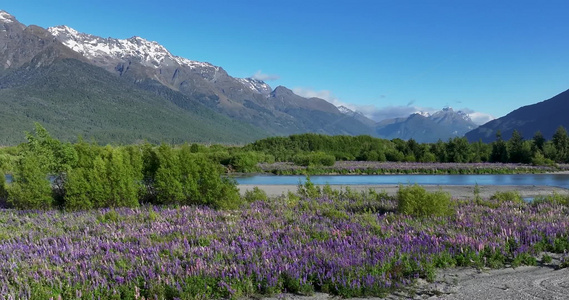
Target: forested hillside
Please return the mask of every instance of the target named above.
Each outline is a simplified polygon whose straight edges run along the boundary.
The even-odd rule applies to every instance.
[[[153,143],[167,142],[180,144],[186,141],[207,142],[244,143],[268,135],[263,130],[221,115],[179,93],[161,86],[151,89],[148,82],[143,89],[129,81],[111,75],[105,70],[74,59],[62,59],[38,68],[26,65],[19,69],[5,72],[0,78],[0,105],[4,108],[0,112],[0,126],[3,130],[0,136],[0,145],[14,145],[24,141],[22,132],[33,127],[34,122],[40,122],[56,137],[63,141],[75,141],[79,135],[89,140],[92,138],[101,143],[121,143],[126,144],[146,140]]]

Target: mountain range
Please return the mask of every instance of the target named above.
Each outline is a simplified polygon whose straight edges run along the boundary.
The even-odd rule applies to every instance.
[[[423,143],[433,143],[439,140],[446,141],[451,138],[464,136],[465,133],[477,127],[477,125],[472,121],[468,115],[461,111],[454,111],[451,107],[447,107],[439,111],[432,114],[426,113],[415,113],[406,118],[397,118],[384,120],[376,124],[376,135],[381,138],[390,139],[399,138],[405,140],[413,139],[418,142]]]
[[[529,139],[538,129],[549,139],[560,125],[569,128],[569,122],[564,113],[569,107],[569,91],[564,92],[548,100],[518,109],[505,116],[478,127],[466,113],[447,108],[432,114],[416,113],[409,116],[375,122],[361,113],[342,106],[337,107],[323,99],[300,97],[284,86],[273,88],[263,81],[251,78],[236,78],[229,75],[222,67],[173,55],[163,45],[137,36],[127,39],[105,38],[79,32],[67,26],[58,26],[45,29],[34,25],[27,26],[5,11],[0,11],[0,126],[0,145],[12,145],[24,141],[23,131],[33,129],[33,122],[40,122],[55,136],[63,140],[75,140],[78,136],[104,143],[130,143],[140,141],[181,143],[186,142],[225,143],[243,144],[263,137],[311,132],[333,135],[369,135],[389,139],[414,139],[419,142],[434,142],[464,135],[470,140],[494,141],[498,129],[507,140],[515,128]]]
[[[268,136],[309,132],[352,135],[373,134],[373,127],[339,111],[337,107],[322,99],[300,97],[285,87],[272,88],[264,82],[250,78],[234,78],[219,66],[175,56],[160,44],[137,37],[126,39],[103,38],[79,32],[66,26],[59,26],[46,29],[32,25],[26,26],[5,11],[0,11],[0,104],[3,108],[0,112],[0,144],[13,144],[23,141],[23,131],[33,129],[33,122],[39,121],[56,137],[70,141],[79,136],[94,138],[100,142],[128,143],[144,140],[155,142],[207,142],[244,143]]]

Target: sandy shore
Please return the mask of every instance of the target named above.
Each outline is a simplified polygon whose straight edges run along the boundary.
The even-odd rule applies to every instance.
[[[388,295],[384,298],[363,298],[368,300],[385,299],[459,299],[472,300],[495,299],[518,300],[543,299],[569,299],[569,268],[557,269],[558,260],[554,259],[552,263],[535,266],[524,266],[516,268],[509,268],[491,270],[487,269],[481,270],[473,268],[459,268],[443,270],[439,270],[435,282],[429,283],[420,279],[415,286]],[[304,296],[288,294],[279,295],[275,297],[263,298],[263,300],[294,299],[299,300],[319,300],[342,299],[342,298],[319,293],[309,296]],[[351,298],[355,300],[364,300],[361,298]]]
[[[534,197],[546,195],[550,195],[555,192],[559,194],[568,195],[569,190],[561,188],[548,186],[514,186],[480,185],[480,196],[484,198],[488,198],[498,191],[510,191],[515,190],[519,192],[522,197]],[[463,199],[468,199],[473,197],[474,193],[474,186],[470,185],[422,185],[428,191],[436,191],[441,190],[450,193],[454,198]],[[296,192],[298,186],[294,185],[258,185],[258,187],[266,192],[268,196],[279,196],[290,192]],[[399,185],[350,185],[349,187],[354,190],[365,191],[371,189],[375,190],[379,192],[384,191],[391,195],[396,195]],[[252,190],[256,185],[237,185],[240,191],[243,195],[246,190]],[[331,185],[332,189],[342,189],[346,186],[338,185]]]
[[[493,270],[487,269],[480,270],[475,268],[457,268],[438,270],[436,280],[430,283],[420,279],[416,285],[405,290],[388,295],[385,299],[522,299],[569,299],[569,268],[559,269],[560,255],[549,253],[554,258],[551,263],[539,262],[537,266],[524,266],[516,268],[507,267],[502,269]],[[495,192],[516,190],[524,197],[533,197],[555,193],[569,195],[569,190],[561,188],[546,186],[479,186],[481,196],[485,198],[492,196]],[[434,191],[442,190],[450,193],[453,197],[461,199],[473,198],[474,186],[452,186],[424,185],[425,190]],[[262,299],[269,300],[286,299],[313,300],[342,299],[325,294],[318,293],[311,296],[304,296],[285,294]],[[289,191],[295,192],[298,187],[294,185],[258,185],[270,196],[278,196]],[[398,189],[398,185],[350,185],[350,189],[361,190],[373,189],[377,191],[384,191],[394,196]],[[254,185],[238,185],[241,193],[253,189]],[[332,189],[341,189],[344,187],[332,185]],[[380,299],[378,298],[364,298],[368,299]]]

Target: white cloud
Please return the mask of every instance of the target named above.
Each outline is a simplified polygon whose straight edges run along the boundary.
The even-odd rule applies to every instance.
[[[259,70],[252,76],[250,76],[254,79],[264,81],[272,81],[280,79],[280,76],[275,74],[265,74],[260,70]]]
[[[367,111],[362,111],[362,113],[373,120],[378,121],[395,118],[406,117],[414,113],[422,112],[426,112],[431,114],[437,111],[437,109],[414,106],[393,106],[379,107],[372,106],[372,109],[368,108]]]
[[[492,120],[496,119],[495,117],[489,114],[481,112],[477,112],[467,108],[465,108],[460,110],[464,111],[463,112],[467,113],[472,120],[475,124],[480,125],[484,124]]]
[[[348,107],[349,104],[343,103],[335,96],[333,95],[331,91],[327,90],[324,90],[318,91],[308,88],[301,87],[297,87],[292,89],[292,90],[295,94],[305,98],[320,98],[325,100],[337,106],[343,105],[347,107]]]

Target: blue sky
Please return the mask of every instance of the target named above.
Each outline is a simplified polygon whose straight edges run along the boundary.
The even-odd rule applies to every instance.
[[[447,106],[468,110],[479,123],[488,115],[499,117],[521,106],[545,100],[569,88],[569,19],[565,16],[569,10],[569,1],[505,1],[465,0],[439,1],[419,0],[333,1],[307,0],[259,1],[255,0],[181,1],[79,1],[41,1],[3,0],[0,8],[12,14],[22,23],[44,27],[67,25],[79,31],[106,37],[127,38],[135,35],[161,43],[176,55],[221,66],[231,75],[237,77],[258,76],[274,87],[283,85],[304,96],[320,96],[334,103],[342,103],[359,110],[376,119],[406,115],[418,110],[431,111]]]

